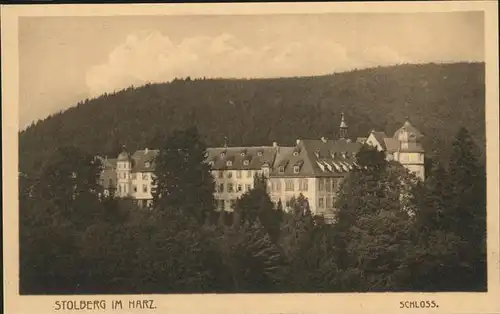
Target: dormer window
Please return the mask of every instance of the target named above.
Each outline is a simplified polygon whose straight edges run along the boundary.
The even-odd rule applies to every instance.
[[[209,165],[212,166],[214,165],[214,162],[213,161],[209,161]]]
[[[293,154],[293,156],[298,156],[299,154],[299,152],[298,151],[294,151]]]
[[[279,169],[279,173],[284,173],[284,166],[280,166]]]
[[[260,158],[263,154],[262,151],[258,151],[260,152],[257,152],[257,154]]]
[[[293,169],[294,173],[299,173],[299,166],[294,166]]]
[[[226,164],[228,166],[232,166],[232,161],[227,161]]]
[[[223,152],[220,154],[221,158],[224,158],[225,156],[225,152]]]
[[[249,160],[244,160],[243,163],[245,166],[249,165]]]
[[[150,162],[146,162],[145,165],[146,168],[149,168],[150,166]]]

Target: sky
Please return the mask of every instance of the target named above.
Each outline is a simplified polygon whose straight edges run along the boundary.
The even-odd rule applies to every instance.
[[[21,17],[19,21],[19,51],[20,129],[24,128],[32,122],[75,105],[78,101],[131,86],[139,86],[149,82],[167,82],[176,77],[226,77],[243,78],[305,76],[320,75],[368,67],[410,63],[484,61],[484,17],[482,12],[446,12],[442,13],[343,13],[296,15],[281,15],[139,16],[82,17]]]

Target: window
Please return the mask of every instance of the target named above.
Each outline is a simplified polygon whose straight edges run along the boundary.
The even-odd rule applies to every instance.
[[[323,178],[319,178],[318,181],[318,190],[320,191],[324,191],[325,189],[325,183]]]
[[[224,176],[224,172],[223,171],[219,171],[218,173],[218,177],[221,178],[225,177]]]
[[[243,163],[245,165],[249,165],[249,160],[244,160]]]
[[[131,179],[135,180],[136,178],[136,173],[131,173]]]
[[[299,166],[294,166],[293,171],[294,169],[294,173],[299,173]]]
[[[228,171],[227,174],[227,178],[230,178],[228,179],[232,178],[232,171]]]
[[[293,156],[298,156],[299,154],[299,152],[298,151],[294,151],[293,154]]]
[[[331,182],[332,183],[331,179],[327,178],[325,180],[325,188],[327,192],[331,192],[332,190],[332,186]]]
[[[147,184],[143,184],[143,193],[147,193],[148,191],[148,185]]]
[[[279,192],[281,192],[281,181],[279,180],[278,179],[275,183],[276,187],[276,191]]]
[[[122,184],[118,185],[118,190],[120,194],[122,191],[122,185],[120,185]]]
[[[214,162],[213,161],[209,161],[209,165],[211,168],[214,164]]]
[[[232,166],[232,161],[227,161],[226,164],[228,166]]]
[[[146,168],[149,168],[150,166],[150,162],[146,162],[145,165]]]
[[[294,181],[292,180],[286,180],[285,183],[285,191],[294,191]]]
[[[236,173],[236,177],[239,178],[243,177],[242,176],[242,172],[241,171],[237,171]]]
[[[279,168],[279,173],[284,173],[284,168],[285,167],[281,166]]]
[[[253,171],[249,170],[247,172],[247,178],[251,178],[252,176],[252,172]]]
[[[318,207],[320,208],[324,208],[324,198],[322,197],[321,196],[318,200]]]
[[[224,192],[224,184],[222,183],[220,183],[218,187],[218,192],[220,193]]]
[[[137,186],[135,185],[133,185],[133,192],[136,193],[137,191]]]
[[[218,207],[220,210],[224,210],[225,206],[225,200],[221,199],[219,200],[218,201]]]
[[[242,190],[242,186],[243,185],[239,184],[237,186],[237,192],[241,192]]]
[[[110,179],[108,179],[108,185],[111,186],[113,185],[113,181],[110,177]]]
[[[308,180],[306,179],[300,179],[299,182],[299,187],[300,191],[308,191]]]
[[[335,191],[337,184],[336,179],[332,179],[332,183],[331,181],[332,185],[332,191]]]
[[[326,197],[326,208],[332,208],[332,198],[330,197]]]
[[[232,183],[228,183],[227,186],[227,191],[228,193],[232,193],[233,191],[233,185]]]
[[[245,156],[245,152],[241,152],[240,156],[241,154],[241,156]]]
[[[148,173],[143,173],[142,175],[142,179],[145,180],[149,179],[148,178]]]
[[[260,158],[263,154],[262,151],[258,151],[260,152],[257,152],[257,154]]]
[[[235,199],[231,199],[230,202],[230,208],[234,209],[236,205],[236,200]]]
[[[246,190],[246,191],[250,191],[251,189],[251,184],[246,184],[246,188],[245,186]]]

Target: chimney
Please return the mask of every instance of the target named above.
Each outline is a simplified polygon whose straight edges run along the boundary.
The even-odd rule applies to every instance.
[[[148,148],[145,148],[144,153],[147,154],[148,152]]]
[[[273,142],[273,147],[276,147],[274,148],[278,147],[278,143],[277,142]]]
[[[296,145],[299,145],[301,142],[301,140],[299,139],[296,140]]]

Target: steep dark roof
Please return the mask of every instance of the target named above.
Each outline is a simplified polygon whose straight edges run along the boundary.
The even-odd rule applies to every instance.
[[[383,150],[386,150],[385,138],[387,138],[387,134],[386,136],[385,132],[372,131],[371,133],[382,147]]]
[[[207,148],[207,161],[213,163],[211,166],[213,170],[226,170],[236,169],[246,170],[244,169],[253,170],[261,169],[263,165],[267,163],[271,167],[273,166],[276,154],[278,150],[277,147],[269,146],[260,146],[256,147],[227,147]],[[229,167],[226,161],[231,161],[231,165]],[[248,161],[248,166],[243,162],[246,160]]]
[[[397,139],[400,133],[403,132],[407,131],[409,134],[413,134],[417,139],[419,139],[424,136],[423,135],[423,134],[411,124],[409,120],[406,120],[402,127],[400,128],[394,133],[393,138]]]
[[[160,150],[151,150],[148,149],[144,150],[139,150],[134,153],[131,157],[132,161],[132,168],[131,172],[150,172],[154,171],[154,159],[157,155],[159,151]],[[149,167],[147,167],[147,163],[149,163]]]
[[[272,177],[301,177],[334,176],[343,176],[355,166],[355,155],[359,150],[362,144],[342,139],[340,140],[302,140],[294,147],[281,148],[283,154],[279,154],[276,159],[275,165],[270,174]],[[294,173],[294,166],[299,166],[299,173]],[[280,171],[280,166],[284,167],[284,171]],[[293,152],[300,152],[294,156]]]
[[[385,150],[390,153],[392,153],[398,151],[400,147],[400,141],[396,139],[392,138],[386,138],[388,137],[384,138]]]

